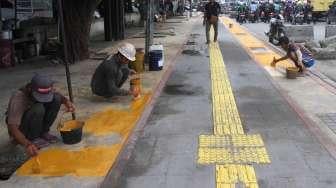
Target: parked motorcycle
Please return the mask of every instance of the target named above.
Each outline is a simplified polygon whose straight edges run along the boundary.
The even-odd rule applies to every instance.
[[[294,25],[298,23],[298,24],[302,25],[304,22],[304,13],[303,12],[299,12],[296,14],[295,15],[293,23]]]
[[[249,22],[254,23],[257,21],[257,17],[256,13],[251,11],[249,14]]]
[[[266,23],[266,18],[265,13],[263,10],[260,15],[260,20],[265,23]]]
[[[246,17],[245,13],[240,13],[239,12],[238,21],[241,25],[242,23],[246,23]]]
[[[281,37],[286,36],[284,23],[284,19],[281,15],[277,15],[275,18],[271,18],[270,23],[270,30],[267,34],[269,38],[269,42],[272,43],[273,43],[275,38],[278,42]]]
[[[312,23],[310,22],[313,21],[312,18],[312,13],[310,12],[306,14],[308,15],[305,16],[305,22],[308,24]]]

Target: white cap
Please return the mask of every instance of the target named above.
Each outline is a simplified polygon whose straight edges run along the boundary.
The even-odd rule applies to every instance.
[[[136,54],[136,50],[134,46],[134,45],[124,42],[126,43],[124,43],[118,48],[118,52],[120,53],[129,60],[131,61],[135,61],[136,60],[135,56]]]

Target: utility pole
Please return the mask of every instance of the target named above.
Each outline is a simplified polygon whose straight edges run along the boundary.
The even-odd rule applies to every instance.
[[[149,61],[149,49],[150,47],[153,43],[153,9],[154,0],[147,0],[147,11],[146,28],[146,32],[145,45],[145,61],[148,65]]]

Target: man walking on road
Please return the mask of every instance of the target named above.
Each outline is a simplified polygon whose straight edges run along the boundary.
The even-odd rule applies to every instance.
[[[210,0],[210,2],[205,5],[204,19],[203,23],[206,27],[206,36],[207,44],[211,43],[210,42],[210,38],[209,34],[211,25],[213,26],[214,30],[214,42],[218,41],[217,40],[218,32],[218,18],[220,11],[220,7],[219,3],[215,2],[215,0]]]
[[[310,51],[303,46],[299,44],[294,43],[290,43],[288,37],[282,37],[279,39],[279,43],[284,50],[285,50],[287,54],[279,59],[274,59],[271,65],[275,67],[278,62],[285,60],[289,58],[294,62],[296,67],[298,68],[300,73],[303,74],[305,73],[306,69],[312,67],[315,63],[315,61]]]
[[[128,63],[135,60],[136,49],[132,44],[128,43],[124,43],[123,45],[118,48],[118,53],[110,56],[101,63],[96,70],[92,78],[91,85],[92,92],[97,95],[107,98],[118,96],[124,96],[133,94],[130,91],[122,89],[121,88],[124,83],[128,78],[130,74],[134,74],[137,73],[133,70],[128,68]]]
[[[11,98],[8,107],[6,121],[9,133],[16,143],[18,143],[25,147],[27,153],[31,156],[37,155],[38,150],[49,145],[50,143],[54,143],[58,140],[56,136],[49,134],[49,130],[55,120],[60,109],[61,104],[64,104],[69,112],[74,112],[75,109],[72,103],[62,95],[54,91],[53,83],[49,77],[47,76],[36,74],[27,85],[16,92]]]

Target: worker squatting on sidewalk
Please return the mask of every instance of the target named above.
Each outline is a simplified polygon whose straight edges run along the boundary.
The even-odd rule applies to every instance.
[[[119,96],[131,95],[136,91],[132,91],[121,89],[122,86],[128,78],[130,74],[134,74],[137,73],[133,70],[128,68],[128,64],[132,61],[135,61],[135,57],[136,51],[135,47],[131,44],[125,43],[120,47],[118,49],[118,53],[110,56],[101,63],[96,70],[92,78],[91,84],[92,92],[97,95],[107,98]]]
[[[274,59],[271,65],[275,67],[278,62],[288,59],[288,58],[292,60],[297,68],[299,69],[299,74],[300,72],[303,76],[307,68],[311,67],[315,64],[315,60],[314,60],[311,52],[303,46],[299,44],[293,43],[289,41],[288,37],[284,36],[279,39],[279,42],[282,48],[286,51],[286,55],[278,59],[274,58]]]
[[[25,148],[27,153],[31,156],[37,155],[39,149],[46,147],[51,143],[56,143],[59,139],[55,136],[50,134],[49,130],[56,118],[62,103],[66,106],[68,112],[74,112],[75,109],[72,103],[65,97],[61,94],[55,91],[53,87],[53,82],[49,76],[36,74],[30,82],[13,94],[9,102],[6,121],[9,134],[13,141],[21,145]]]
[[[31,81],[12,95],[8,105],[6,121],[10,137],[14,140],[12,141],[21,145],[25,148],[28,155],[35,156],[38,154],[38,150],[58,141],[57,137],[49,133],[50,128],[53,124],[60,110],[62,103],[67,108],[67,112],[74,112],[76,107],[65,97],[61,94],[55,91],[53,84],[54,83],[48,75],[36,74]],[[103,63],[99,65],[93,76],[91,84],[93,93],[100,96],[107,97],[111,97],[123,95],[138,95],[139,91],[135,90],[129,91],[121,89],[120,88],[128,78],[130,74],[135,74],[134,70],[128,69],[127,63],[135,60],[136,51],[134,45],[125,42],[118,50],[118,53],[107,58]]]

